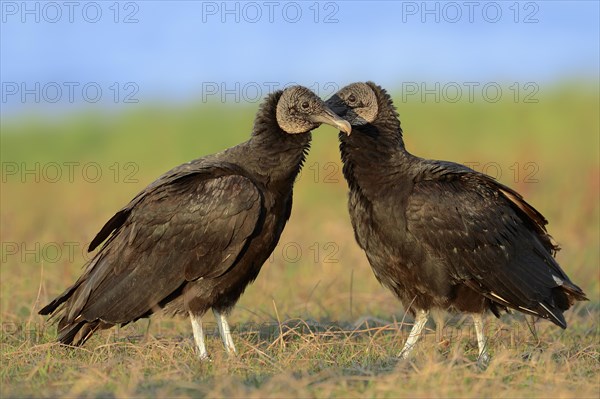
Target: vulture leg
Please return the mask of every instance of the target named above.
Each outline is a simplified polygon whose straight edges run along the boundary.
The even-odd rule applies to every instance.
[[[402,350],[397,356],[402,359],[407,359],[419,338],[424,327],[428,319],[429,312],[425,310],[418,310],[416,316],[414,324],[410,332],[407,340]]]
[[[472,314],[472,316],[476,332],[479,352],[478,363],[480,367],[485,369],[489,363],[490,358],[487,349],[487,342],[484,333],[484,329],[483,316],[477,312],[476,314]]]
[[[209,359],[208,356],[204,341],[204,335],[202,325],[201,316],[195,315],[191,312],[189,312],[194,338],[198,351],[198,355],[201,360],[205,360]]]
[[[213,308],[213,312],[217,321],[218,326],[221,337],[226,350],[228,354],[237,354],[237,353],[232,337],[229,325],[227,321],[225,316],[221,313],[214,309]]]

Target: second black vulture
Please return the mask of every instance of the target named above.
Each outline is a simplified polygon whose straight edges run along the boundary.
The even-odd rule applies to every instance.
[[[488,358],[483,329],[482,314],[489,309],[498,317],[500,310],[511,309],[548,319],[562,328],[567,326],[563,313],[577,300],[587,300],[583,291],[571,281],[554,258],[557,249],[546,229],[547,220],[515,191],[488,176],[456,163],[418,158],[405,149],[398,113],[386,91],[372,82],[351,84],[341,89],[326,104],[352,124],[352,134],[340,134],[340,147],[344,174],[349,186],[349,211],[357,242],[364,251],[377,279],[394,293],[415,317],[415,323],[399,356],[406,359],[420,336],[431,308],[472,313],[477,337],[480,361],[486,363]]]
[[[349,132],[350,124],[336,115],[312,91],[300,86],[294,86],[268,95],[256,117],[252,134],[248,141],[219,153],[194,160],[170,170],[144,189],[110,219],[91,242],[90,251],[105,242],[89,263],[81,277],[70,287],[38,313],[45,315],[51,314],[58,318],[58,340],[65,344],[81,345],[97,330],[132,322],[161,310],[190,316],[195,341],[201,358],[207,357],[200,317],[209,309],[213,310],[227,353],[236,351],[225,316],[233,307],[249,283],[256,278],[262,266],[274,249],[290,216],[292,205],[292,188],[310,146],[311,130],[324,123]]]

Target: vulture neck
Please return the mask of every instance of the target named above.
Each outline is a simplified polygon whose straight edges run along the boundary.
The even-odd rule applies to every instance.
[[[343,163],[343,173],[349,185],[351,190],[361,190],[367,197],[387,192],[391,186],[397,187],[406,184],[407,188],[412,182],[412,165],[416,158],[405,150],[402,134],[399,125],[395,127],[384,126],[369,125],[361,127],[353,127],[352,133],[348,136],[340,132],[340,150]]]
[[[276,120],[276,102],[272,96],[263,107],[256,118],[252,135],[248,142],[246,150],[253,161],[246,166],[259,176],[263,177],[265,185],[276,187],[280,187],[285,190],[292,186],[302,167],[310,146],[312,136],[310,132],[295,134],[288,134],[280,128]]]

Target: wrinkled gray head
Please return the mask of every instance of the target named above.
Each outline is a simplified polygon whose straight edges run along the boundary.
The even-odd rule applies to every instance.
[[[332,110],[349,122],[353,126],[359,126],[369,124],[374,122],[378,116],[379,112],[379,106],[378,97],[372,84],[360,82],[356,82],[346,86],[341,89],[329,99],[326,103]]]
[[[352,129],[348,122],[337,115],[317,96],[310,90],[302,86],[292,86],[285,89],[278,101],[276,109],[276,119],[280,128],[287,133],[292,134],[304,133],[314,129],[324,123],[328,124],[347,133]]]

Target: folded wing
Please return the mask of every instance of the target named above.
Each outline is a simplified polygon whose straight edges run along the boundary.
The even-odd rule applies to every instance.
[[[92,244],[92,248],[107,238],[107,242],[91,261],[86,271],[75,284],[42,310],[39,314],[49,314],[62,307],[60,326],[64,329],[73,323],[98,320],[113,324],[130,322],[156,309],[161,302],[186,282],[201,278],[216,277],[228,272],[245,249],[249,239],[257,228],[263,210],[260,190],[250,179],[239,175],[200,172],[186,174],[151,185],[126,207],[109,220]]]

